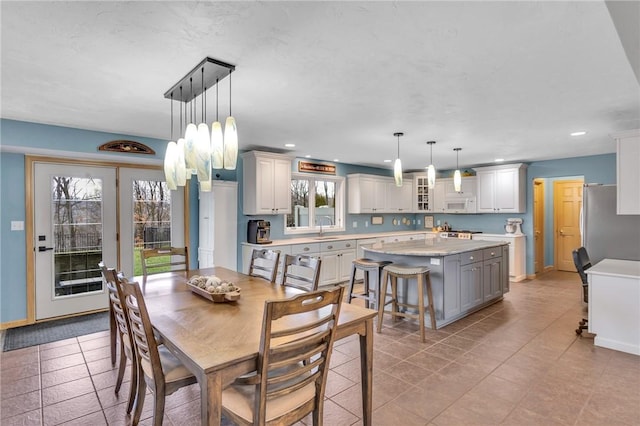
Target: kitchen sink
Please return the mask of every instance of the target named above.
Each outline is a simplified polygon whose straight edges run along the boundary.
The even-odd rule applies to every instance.
[[[318,240],[337,240],[338,238],[339,237],[327,236],[324,236],[320,237],[314,237],[311,239]]]

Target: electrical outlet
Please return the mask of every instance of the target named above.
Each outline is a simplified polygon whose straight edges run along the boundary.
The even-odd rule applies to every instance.
[[[368,227],[369,226],[369,222],[367,221],[365,221],[365,227]]]
[[[357,221],[353,221],[352,226],[353,228],[357,228],[358,224]]]
[[[14,231],[23,231],[24,229],[24,221],[11,221],[11,230]]]

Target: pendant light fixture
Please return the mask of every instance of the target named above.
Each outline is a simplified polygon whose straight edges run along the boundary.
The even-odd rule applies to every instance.
[[[433,154],[432,156],[433,149],[433,145],[437,142],[433,141],[428,141],[426,142],[430,147],[430,163],[428,167],[427,168],[427,184],[429,189],[433,189],[435,185],[436,176],[436,172],[435,168],[433,164]]]
[[[403,183],[403,174],[401,162],[400,157],[400,152],[399,147],[400,137],[405,134],[401,132],[397,132],[393,135],[397,137],[397,157],[394,164],[394,175],[395,183],[397,187],[401,187]]]
[[[212,167],[215,169],[222,169],[224,164],[224,144],[222,128],[221,124],[218,117],[218,84],[219,80],[217,78],[216,83],[216,118],[215,122],[211,126],[211,137],[212,159]]]
[[[230,89],[229,94],[229,116],[226,120],[224,134],[224,169],[233,170],[236,168],[237,157],[238,153],[238,140],[236,124],[234,117],[232,116],[231,105],[231,70],[229,73],[229,85]]]
[[[178,100],[184,103],[184,123],[187,124],[184,135],[175,142],[169,142],[165,154],[165,176],[170,189],[176,189],[180,186],[185,186],[187,180],[193,175],[197,175],[201,192],[211,190],[212,168],[232,170],[236,168],[238,148],[237,128],[233,116],[227,118],[224,135],[218,117],[218,85],[221,79],[229,75],[230,89],[229,111],[231,116],[231,72],[235,70],[235,66],[212,58],[207,57],[163,95],[171,101],[171,139],[173,139],[173,101]],[[206,104],[206,90],[216,85],[216,120],[211,126],[211,133],[207,125]],[[197,114],[197,99],[200,95],[201,117],[200,124],[196,126]],[[180,111],[180,135],[182,135],[182,129],[183,119],[181,106]],[[197,78],[202,83],[197,88]],[[193,86],[196,78],[196,87]]]
[[[456,169],[454,173],[454,190],[457,192],[461,192],[461,173],[459,169],[458,159],[459,151],[463,148],[455,148],[452,150],[456,151]]]
[[[170,127],[171,133],[171,140],[172,141],[168,142],[165,154],[164,163],[165,180],[167,184],[169,190],[177,190],[177,181],[176,168],[177,164],[178,152],[177,154],[178,147],[176,143],[173,139],[173,96],[171,99],[171,123]]]
[[[201,190],[206,192],[211,190],[211,140],[208,127],[206,123],[205,110],[205,102],[206,90],[204,84],[204,66],[201,69],[201,121],[197,128],[196,151],[196,168],[198,180],[201,185]]]

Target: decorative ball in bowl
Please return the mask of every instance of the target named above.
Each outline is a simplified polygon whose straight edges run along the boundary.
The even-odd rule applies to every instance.
[[[240,299],[240,288],[234,285],[233,283],[225,281],[216,276],[200,276],[196,275],[189,279],[188,284],[191,291],[214,302],[221,302],[234,301]]]

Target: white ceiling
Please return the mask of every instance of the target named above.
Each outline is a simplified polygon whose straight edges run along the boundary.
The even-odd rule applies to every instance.
[[[170,139],[170,103],[162,95],[207,55],[238,66],[233,74],[233,114],[238,122],[240,149],[263,147],[284,149],[284,143],[296,143],[292,155],[392,168],[382,160],[396,158],[395,131],[403,131],[400,148],[404,169],[421,169],[429,163],[428,140],[435,140],[434,162],[440,170],[455,167],[454,147],[461,147],[460,167],[491,163],[498,156],[509,162],[541,160],[615,152],[612,132],[640,128],[640,87],[604,2],[82,2],[1,2],[2,117],[20,120],[164,139]],[[228,79],[220,87],[221,119],[228,113]],[[209,91],[208,120],[213,121],[214,98]],[[587,136],[571,137],[569,132],[587,130]]]

